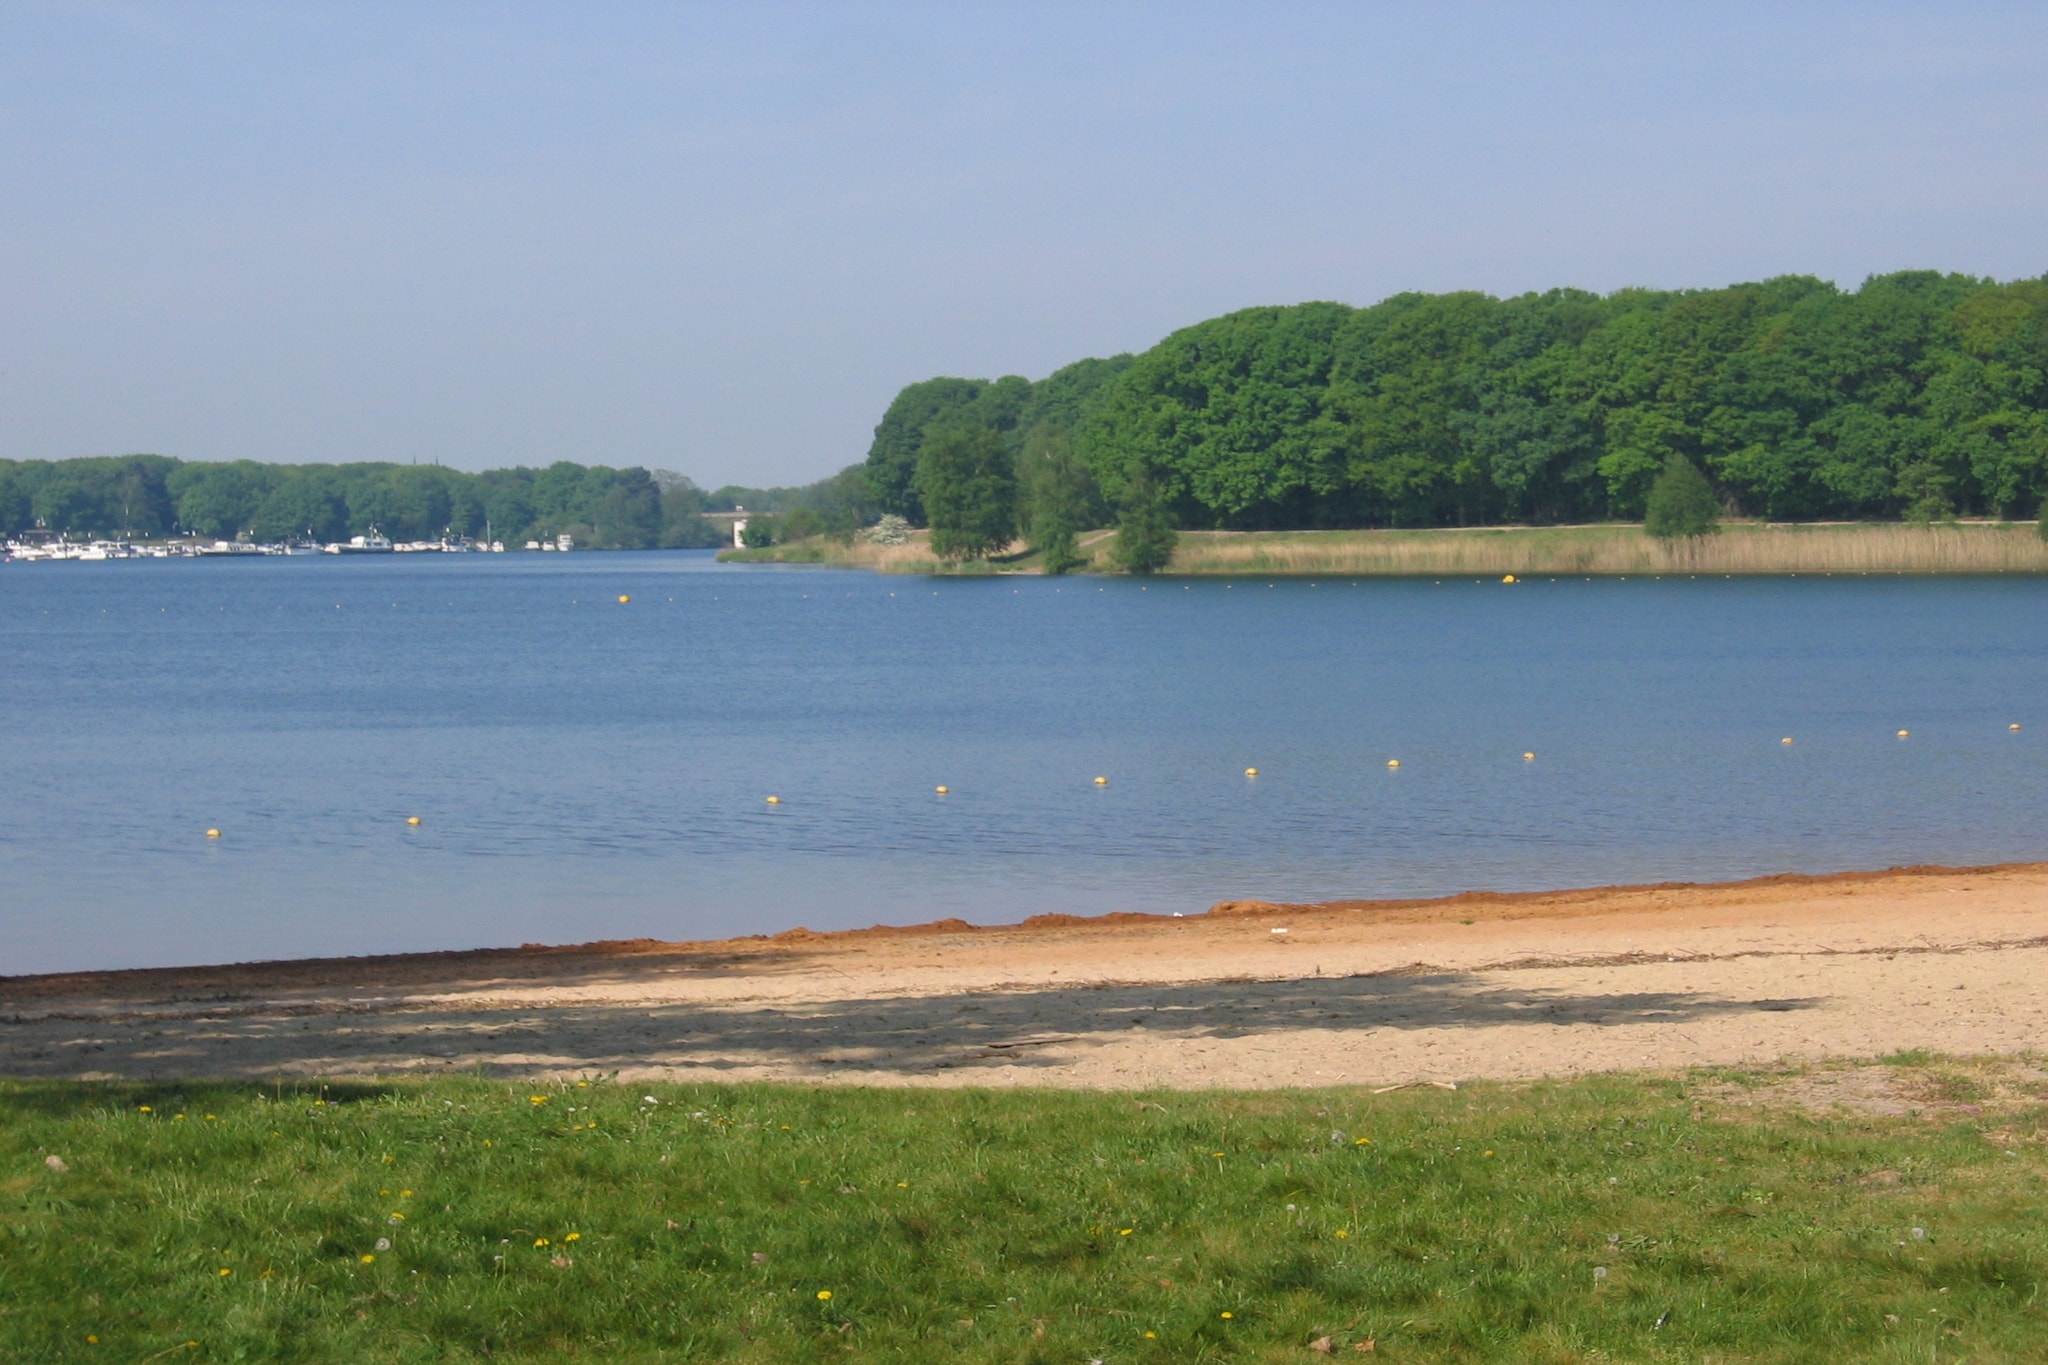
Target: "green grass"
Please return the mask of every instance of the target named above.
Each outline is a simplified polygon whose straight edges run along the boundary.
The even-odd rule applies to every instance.
[[[1434,1091],[1097,1094],[1064,1092],[578,1084],[531,1088],[475,1079],[346,1088],[0,1084],[0,1358],[42,1361],[818,1360],[1067,1362],[1302,1361],[1322,1335],[1346,1358],[1448,1361],[2011,1361],[2048,1359],[2039,1104],[1981,1122],[1811,1116],[1730,1103],[1738,1077],[1701,1075]]]

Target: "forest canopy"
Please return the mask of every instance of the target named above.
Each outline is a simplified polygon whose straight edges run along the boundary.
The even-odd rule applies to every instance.
[[[512,543],[569,533],[586,548],[700,547],[720,543],[721,536],[703,516],[711,497],[679,474],[558,462],[542,469],[518,468],[467,473],[429,464],[282,465],[246,461],[206,463],[149,455],[50,461],[0,461],[0,534],[39,527],[73,536],[155,537],[182,534],[225,539],[334,541],[375,529],[398,541],[428,540],[447,534]]]
[[[916,470],[927,435],[974,424],[998,435],[1017,464],[1020,524],[1029,528],[1047,503],[1121,510],[1135,498],[1164,501],[1179,526],[1245,529],[1560,523],[1642,518],[1651,487],[1677,456],[1700,469],[1726,513],[1778,519],[1929,519],[1960,515],[2034,517],[2048,491],[2048,279],[2007,282],[1916,270],[1871,278],[1853,293],[1812,277],[1785,277],[1713,290],[1594,293],[1564,289],[1501,300],[1481,293],[1401,294],[1364,309],[1326,302],[1246,309],[1177,331],[1140,356],[1078,362],[1043,380],[934,378],[904,388],[878,425],[866,466],[878,508],[924,522]]]

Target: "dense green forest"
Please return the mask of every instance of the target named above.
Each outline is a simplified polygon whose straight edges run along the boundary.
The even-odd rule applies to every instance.
[[[447,533],[517,543],[567,532],[589,548],[697,547],[720,543],[720,533],[700,515],[713,505],[712,498],[680,475],[559,462],[542,469],[514,468],[470,474],[438,466],[371,463],[293,466],[252,462],[194,463],[161,456],[136,456],[0,463],[0,531],[12,533],[38,526],[72,535],[152,537],[181,534],[226,538],[337,540],[375,528],[399,541],[433,539]]]
[[[1853,293],[1805,276],[1700,291],[1625,290],[1606,296],[1568,289],[1501,299],[1478,293],[1401,294],[1365,309],[1326,302],[1245,310],[1179,330],[1140,356],[1084,361],[1040,381],[936,378],[904,388],[879,424],[866,465],[877,507],[923,524],[936,490],[948,516],[988,516],[1005,496],[1034,544],[1058,540],[1068,526],[1169,519],[1183,527],[1261,529],[1581,522],[1642,517],[1650,489],[1676,457],[1698,467],[1725,513],[1780,519],[1937,519],[1957,515],[2034,517],[2048,488],[2048,279],[2005,283],[1932,271],[1875,276]],[[960,430],[994,433],[1012,462],[1013,488],[979,496],[961,486]]]

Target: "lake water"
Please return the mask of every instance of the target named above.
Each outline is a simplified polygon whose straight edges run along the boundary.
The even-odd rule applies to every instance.
[[[1200,911],[1219,899],[1387,896],[2048,857],[2048,582],[2026,578],[1544,581],[931,580],[826,570],[717,566],[701,552],[6,565],[0,581],[0,973],[638,937],[688,938],[958,917],[994,923],[1046,911]]]

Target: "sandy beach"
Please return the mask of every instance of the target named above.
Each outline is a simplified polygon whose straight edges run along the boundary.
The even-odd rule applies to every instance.
[[[1969,869],[1919,868],[1831,876],[1312,905],[1233,901],[1190,916],[1039,917],[1016,927],[976,928],[964,923],[697,943],[634,942],[0,979],[0,1075],[86,1079],[366,1077],[472,1070],[518,1075],[1108,1088],[1380,1085],[1885,1055],[1914,1048],[1963,1055],[2021,1055],[2048,1046],[2048,863]]]

